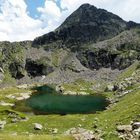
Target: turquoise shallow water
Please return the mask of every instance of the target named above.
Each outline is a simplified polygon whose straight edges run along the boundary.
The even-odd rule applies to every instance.
[[[27,100],[26,101],[26,105],[32,108],[35,113],[40,114],[67,114],[86,113],[95,113],[96,111],[100,111],[105,109],[105,108],[108,104],[105,97],[100,95],[89,95],[85,96],[79,95],[62,95],[58,93],[56,95],[56,93],[52,88],[45,86],[47,87],[40,87],[37,89],[38,93],[33,95]]]

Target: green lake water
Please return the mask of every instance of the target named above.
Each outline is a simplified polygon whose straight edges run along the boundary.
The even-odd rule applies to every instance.
[[[108,103],[105,97],[101,95],[89,95],[85,96],[81,95],[61,95],[60,93],[56,93],[56,91],[52,88],[45,86],[37,88],[37,93],[33,95],[27,100],[26,101],[26,105],[31,108],[36,114],[68,114],[87,113],[94,113],[97,111],[101,111],[105,109],[108,104]]]

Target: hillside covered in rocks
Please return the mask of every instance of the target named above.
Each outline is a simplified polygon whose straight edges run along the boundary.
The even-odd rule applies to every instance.
[[[85,4],[81,6],[65,20],[63,24],[54,31],[37,38],[33,41],[13,42],[14,43],[6,42],[0,42],[0,77],[1,85],[5,85],[8,81],[12,80],[16,84],[24,83],[41,82],[56,83],[71,82],[77,79],[82,78],[91,80],[96,79],[103,75],[107,72],[108,78],[109,76],[112,81],[116,75],[122,70],[123,70],[132,64],[136,60],[140,59],[139,53],[140,49],[140,25],[131,21],[127,22],[122,19],[116,15],[105,10],[97,8],[89,4]]]

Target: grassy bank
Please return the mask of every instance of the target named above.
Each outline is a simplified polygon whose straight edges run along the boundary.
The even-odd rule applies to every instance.
[[[46,135],[51,135],[47,137],[49,138],[47,139],[67,139],[60,134],[62,134],[67,130],[70,128],[74,127],[78,127],[80,123],[82,128],[84,128],[89,129],[94,131],[95,130],[94,126],[95,124],[100,131],[101,131],[102,135],[102,137],[106,140],[119,140],[115,130],[116,130],[116,126],[119,124],[129,124],[131,120],[135,119],[140,120],[139,116],[138,115],[140,111],[140,101],[139,103],[140,97],[140,93],[139,89],[137,89],[122,98],[119,102],[113,105],[109,109],[102,112],[100,112],[96,114],[87,114],[81,115],[83,114],[71,115],[63,115],[65,116],[57,115],[36,115],[38,116],[32,115],[25,115],[30,119],[27,121],[20,121],[16,123],[11,123],[6,114],[1,114],[1,119],[5,118],[6,116],[7,120],[7,123],[5,127],[1,132],[1,136],[0,137],[6,139],[6,138],[10,138],[4,136],[7,134],[12,134],[17,133],[19,136],[16,138],[23,139],[34,139],[34,136],[24,136],[27,135],[33,135],[38,134],[42,136],[37,136],[43,139],[43,137],[47,138]],[[39,123],[43,125],[43,129],[39,131],[34,130],[33,125],[35,122]],[[59,136],[53,136],[49,130],[51,128],[57,128],[58,130],[58,135],[61,135]],[[68,137],[69,140],[72,137]],[[38,138],[35,135],[36,139]],[[8,136],[11,137],[12,140],[12,136]]]

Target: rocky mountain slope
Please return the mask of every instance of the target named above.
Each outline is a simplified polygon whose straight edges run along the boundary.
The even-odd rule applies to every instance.
[[[132,64],[136,60],[140,59],[139,53],[140,49],[140,25],[131,21],[127,22],[122,19],[118,16],[105,10],[97,8],[89,4],[85,4],[81,6],[64,21],[64,23],[54,31],[37,38],[33,41],[16,42],[12,43],[8,42],[0,42],[0,77],[2,86],[6,84],[15,83],[15,84],[39,82],[48,83],[56,83],[71,82],[77,79],[81,78],[89,80],[97,80],[102,78],[100,77],[104,77],[103,80],[112,80],[123,70]],[[11,80],[15,82],[7,82]],[[109,79],[106,77],[110,77]]]
[[[78,45],[82,45],[83,43],[96,42],[110,38],[114,36],[128,28],[127,23],[119,17],[102,9],[97,9],[97,8],[93,6],[88,4],[85,4],[81,6],[64,21],[64,23],[53,32],[49,33],[37,38],[33,41],[33,46],[45,46],[46,49],[52,47],[50,48],[59,47],[74,48],[78,49]]]

